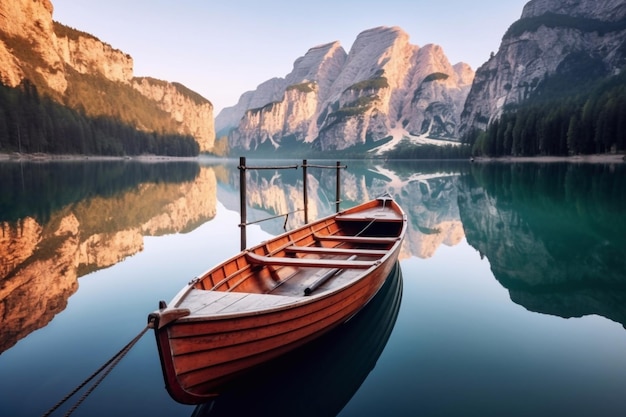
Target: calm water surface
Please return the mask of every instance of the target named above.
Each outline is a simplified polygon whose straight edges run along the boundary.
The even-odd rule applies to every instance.
[[[73,416],[159,416],[300,415],[323,416],[622,416],[626,410],[626,173],[624,164],[486,164],[418,162],[372,163],[345,161],[347,168],[341,175],[342,209],[389,191],[407,212],[410,223],[399,266],[384,289],[365,310],[346,325],[319,340],[238,381],[236,389],[213,402],[197,406],[178,405],[165,391],[153,335],[148,332],[74,412]],[[41,416],[116,353],[145,327],[147,315],[163,300],[169,301],[187,281],[240,250],[238,171],[236,162],[175,162],[154,163],[89,161],[52,163],[0,162],[0,416]],[[301,223],[302,170],[248,172],[248,222],[292,211],[291,216],[248,226],[248,247]],[[334,212],[335,170],[309,169],[309,219]],[[77,400],[77,396],[52,415],[64,415]]]

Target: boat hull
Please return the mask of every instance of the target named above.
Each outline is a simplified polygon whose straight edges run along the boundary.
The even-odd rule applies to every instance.
[[[342,269],[330,269],[332,276],[344,273],[346,283],[335,287],[331,284],[310,296],[290,296],[214,290],[222,285],[219,279],[211,279],[212,289],[203,289],[206,284],[193,283],[173,300],[173,308],[162,308],[150,315],[149,322],[154,329],[166,386],[169,393],[176,401],[187,404],[203,403],[220,394],[230,381],[253,368],[305,344],[342,324],[360,311],[378,292],[392,271],[398,259],[399,248],[406,225],[406,219],[402,213],[402,227],[392,233],[399,237],[369,268],[363,269],[359,264],[346,272]],[[232,280],[258,280],[275,271],[271,265],[251,265],[243,253],[225,263],[227,270],[229,265],[236,265],[237,272],[232,274]],[[312,274],[315,270],[309,257],[303,268],[294,267],[291,260],[282,267],[283,274],[290,273],[289,277],[306,272]],[[274,239],[277,243],[285,239],[294,240],[293,233],[301,238],[301,242],[309,243],[309,235],[319,228],[312,224],[303,232],[298,230]],[[229,304],[240,305],[241,300],[260,307],[246,310],[228,310]],[[250,250],[260,256],[279,252],[269,249],[271,243]],[[315,257],[314,261],[344,265],[350,262],[322,259]],[[220,314],[205,313],[209,306],[220,305]],[[209,281],[208,275],[220,275],[217,267],[199,279]],[[321,221],[325,228],[331,222],[327,219]],[[341,278],[332,278],[339,282]]]
[[[379,292],[360,312],[347,322],[301,348],[280,357],[234,380],[230,387],[221,395],[195,409],[191,417],[243,416],[247,415],[268,416],[337,416],[358,390],[375,366],[386,345],[394,327],[401,303],[403,286],[400,267],[398,263]],[[276,387],[280,387],[280,396],[276,396]]]

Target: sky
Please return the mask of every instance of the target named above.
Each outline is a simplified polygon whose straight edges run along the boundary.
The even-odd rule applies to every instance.
[[[336,41],[348,52],[359,33],[380,26],[398,26],[410,36],[410,43],[421,47],[427,44],[439,44],[451,63],[466,62],[475,70],[498,50],[502,37],[510,25],[520,17],[527,0],[484,0],[478,1],[456,0],[322,0],[303,2],[291,0],[223,0],[51,0],[54,8],[53,20],[95,36],[104,42],[132,56],[135,76],[147,76],[171,82],[179,82],[212,102],[215,116],[225,107],[234,106],[244,92],[256,89],[258,85],[271,78],[284,77],[292,70],[294,61],[315,46]]]

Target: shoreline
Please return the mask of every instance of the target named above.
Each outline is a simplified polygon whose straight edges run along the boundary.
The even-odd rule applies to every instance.
[[[126,156],[84,155],[56,154],[51,154],[37,153],[33,154],[3,153],[0,152],[0,162],[9,161],[45,162],[52,161],[118,161],[122,160],[148,162],[171,161],[187,161],[200,160],[202,155],[191,157],[183,157],[152,155]],[[622,163],[626,162],[626,155],[622,154],[593,154],[589,155],[563,156],[550,156],[516,157],[511,156],[499,157],[478,157],[470,158],[470,162],[475,163],[495,162],[506,163],[528,162],[541,163],[567,162],[570,163]]]
[[[36,154],[0,153],[0,162],[7,161],[17,161],[38,162],[61,161],[138,161],[147,162],[170,161],[187,161],[198,160],[201,156],[189,157],[182,157],[155,155],[121,156],[89,155],[54,154],[34,153]]]
[[[588,155],[562,156],[546,156],[524,157],[477,157],[470,160],[475,163],[480,162],[524,162],[547,163],[559,162],[578,163],[624,163],[626,160],[626,155],[622,154],[592,154]]]

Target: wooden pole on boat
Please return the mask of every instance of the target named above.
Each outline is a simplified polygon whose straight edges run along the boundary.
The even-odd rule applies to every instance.
[[[306,159],[302,161],[303,175],[303,194],[304,214],[304,223],[308,225],[308,197],[307,174],[307,161]]]
[[[336,212],[338,213],[340,210],[340,172],[341,168],[340,161],[337,161],[336,164]]]
[[[246,205],[246,157],[240,157],[239,167],[240,173],[240,221],[241,251],[245,250],[247,245],[246,238],[246,224],[247,220]]]

